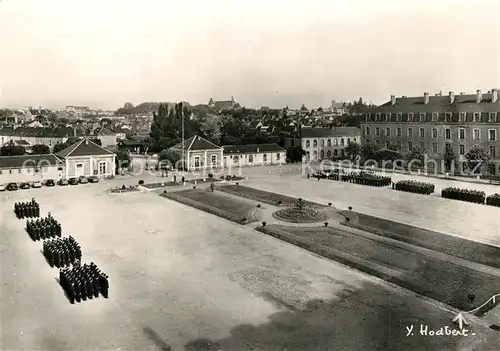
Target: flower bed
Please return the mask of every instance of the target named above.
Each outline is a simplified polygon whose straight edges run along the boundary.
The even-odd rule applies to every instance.
[[[500,194],[498,193],[494,193],[496,194],[491,195],[486,198],[486,205],[494,206],[499,207],[500,207]]]
[[[282,221],[294,223],[307,223],[318,222],[326,220],[327,216],[324,212],[314,208],[307,208],[300,210],[290,207],[281,209],[273,213],[272,216],[277,219]]]
[[[414,193],[429,195],[433,193],[435,189],[435,188],[434,184],[430,183],[416,181],[410,180],[403,180],[396,183],[394,189],[396,190]]]
[[[110,189],[110,193],[124,193],[138,191],[137,187],[135,186],[131,186],[127,187],[124,185],[121,187],[119,187]]]
[[[449,187],[442,190],[441,195],[444,199],[445,198],[457,200],[475,203],[481,204],[485,203],[486,196],[484,191],[465,189],[456,188],[452,187]]]
[[[158,183],[142,184],[143,187],[150,189],[155,189],[167,187],[183,185],[182,184],[181,182],[177,182],[175,183],[171,181],[167,181],[165,182]]]
[[[206,177],[207,178],[204,178],[192,179],[188,181],[189,183],[194,184],[201,184],[215,182],[221,181],[219,179]]]
[[[233,181],[244,180],[244,177],[233,175],[222,175],[221,177],[220,175],[220,180]],[[219,180],[218,178],[217,180]]]

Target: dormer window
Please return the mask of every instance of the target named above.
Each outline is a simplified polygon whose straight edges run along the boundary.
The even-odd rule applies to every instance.
[[[366,113],[365,116],[365,121],[369,121],[370,119],[370,113]]]
[[[420,122],[424,122],[425,120],[425,113],[420,113],[419,116],[419,120]]]
[[[408,113],[407,117],[407,121],[410,122],[414,121],[413,120],[413,115],[414,117],[413,113]]]
[[[397,113],[397,121],[400,121],[398,122],[402,121],[402,113]]]
[[[432,113],[432,120],[433,122],[437,122],[438,120],[438,113]]]

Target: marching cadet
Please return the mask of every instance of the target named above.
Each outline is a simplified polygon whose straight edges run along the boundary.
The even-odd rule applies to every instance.
[[[101,274],[100,279],[100,291],[104,298],[108,298],[108,293],[109,287],[108,276],[104,274]]]
[[[87,283],[84,275],[82,273],[81,282],[81,296],[84,301],[86,301],[88,296],[88,294]]]
[[[81,293],[82,295],[81,283],[79,279],[77,278],[76,277],[75,284],[75,299],[77,302],[81,302],[82,297]]]

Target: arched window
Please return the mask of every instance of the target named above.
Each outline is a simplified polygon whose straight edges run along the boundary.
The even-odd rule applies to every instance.
[[[317,140],[314,140],[313,143],[313,147],[317,147]]]
[[[338,151],[336,148],[334,151],[334,157],[337,157],[338,155]]]
[[[320,152],[320,159],[324,159],[324,152],[322,149]]]
[[[280,153],[276,153],[276,160],[278,160],[279,162],[280,158]]]
[[[331,158],[331,152],[329,149],[327,152],[327,158]]]
[[[214,167],[217,163],[217,155],[213,154],[212,156],[211,154],[211,163]]]
[[[317,151],[313,151],[313,159],[317,159],[318,156]]]
[[[249,155],[249,163],[253,163],[253,155]]]
[[[341,144],[340,142],[341,146],[344,146],[344,138],[341,138]]]
[[[233,156],[233,161],[234,163],[238,163],[239,161],[239,156],[237,155],[235,156]]]
[[[350,143],[350,139],[348,137],[347,139],[347,145],[351,144]]]
[[[264,154],[263,157],[263,161],[266,162],[267,162],[267,154]]]
[[[325,145],[324,139],[321,139],[320,142],[320,146],[322,147],[326,146]]]
[[[306,140],[306,147],[309,148],[310,146],[310,141],[308,140]]]
[[[306,153],[306,159],[309,160],[310,160],[310,153],[308,150]]]
[[[331,145],[331,139],[328,139],[327,142],[327,147],[331,147],[332,143]]]
[[[334,146],[338,146],[338,139],[334,139]]]

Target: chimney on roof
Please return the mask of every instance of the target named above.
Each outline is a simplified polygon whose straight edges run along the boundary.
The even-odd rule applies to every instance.
[[[494,88],[496,89],[492,89],[492,96],[491,100],[493,104],[494,103],[498,100],[498,89]]]
[[[455,96],[453,91],[451,91],[450,90],[449,95],[450,104],[453,104],[455,100]]]
[[[88,139],[85,139],[85,145],[88,145]]]
[[[424,95],[424,104],[428,104],[429,102],[429,93],[425,92]]]
[[[392,95],[390,96],[391,100],[391,105],[395,105],[396,103],[396,96],[394,95]]]
[[[477,92],[476,99],[476,103],[480,104],[479,103],[481,102],[482,98],[482,94],[481,90],[478,89]]]

